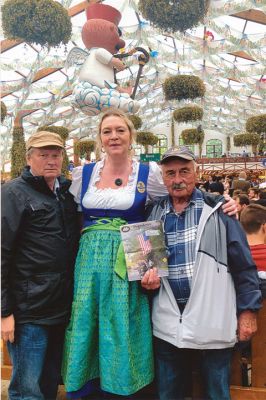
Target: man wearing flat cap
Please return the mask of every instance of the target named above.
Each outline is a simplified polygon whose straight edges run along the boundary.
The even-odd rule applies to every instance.
[[[148,220],[163,220],[168,249],[169,276],[162,278],[159,291],[154,293],[153,299],[152,316],[156,363],[156,372],[159,396],[160,400],[177,400],[185,398],[185,387],[188,377],[192,370],[188,362],[195,353],[198,358],[206,392],[206,398],[216,400],[230,400],[229,388],[231,351],[237,340],[248,341],[256,331],[256,311],[260,308],[261,296],[256,268],[252,259],[245,234],[237,220],[229,217],[222,211],[223,197],[202,192],[196,188],[197,168],[194,154],[185,146],[179,148],[175,147],[168,150],[162,157],[161,163],[163,179],[169,193],[167,197],[158,200],[151,208]],[[151,275],[142,280],[142,286],[147,289],[154,289],[159,278]]]
[[[65,327],[68,322],[72,296],[73,271],[79,235],[76,206],[69,189],[70,181],[61,176],[64,146],[62,139],[56,133],[41,131],[31,135],[26,145],[26,156],[27,164],[20,177],[5,183],[2,187],[2,329],[2,339],[6,341],[13,366],[9,390],[9,399],[56,399],[58,385],[60,381],[61,358]]]

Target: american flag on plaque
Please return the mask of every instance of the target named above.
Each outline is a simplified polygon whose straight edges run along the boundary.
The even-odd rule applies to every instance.
[[[137,235],[138,240],[140,245],[140,247],[143,253],[143,255],[146,255],[151,252],[152,248],[151,243],[148,236],[147,236],[145,232],[144,233]]]

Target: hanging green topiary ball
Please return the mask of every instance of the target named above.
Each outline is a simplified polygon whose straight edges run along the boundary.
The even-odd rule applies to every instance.
[[[56,1],[52,0],[7,0],[2,7],[2,20],[4,36],[9,39],[19,39],[31,43],[39,44],[42,46],[57,46],[61,43],[66,44],[70,40],[72,28],[71,20],[66,9]]]
[[[260,137],[259,134],[255,133],[242,133],[244,134],[239,134],[234,136],[233,138],[234,144],[236,147],[240,147],[248,145],[258,145],[260,141]]]
[[[207,12],[210,1],[208,0],[174,0],[170,1],[164,0],[139,0],[139,8],[145,19],[149,20],[154,25],[168,32],[174,32],[179,31],[183,32],[187,29],[190,29],[195,26],[200,22],[202,22]]]
[[[133,115],[129,115],[128,117],[131,121],[133,124],[135,129],[137,130],[141,128],[142,124],[142,120],[139,116],[135,115],[131,114]]]
[[[94,151],[96,146],[96,142],[92,140],[80,140],[74,144],[74,154],[78,155],[79,157],[83,157],[88,160],[89,158],[90,160],[90,153]]]
[[[157,144],[158,140],[159,140],[158,137],[151,132],[142,131],[138,131],[140,132],[137,132],[137,136],[136,141],[137,143],[142,145],[145,146],[149,145],[153,145]]]
[[[188,99],[194,99],[199,97],[203,97],[205,94],[206,88],[203,81],[197,76],[191,75],[175,75],[177,76],[170,77],[165,80],[163,84],[163,89],[166,100],[171,100],[175,99],[179,100]]]
[[[248,119],[246,123],[246,128],[247,132],[255,132],[259,134],[264,133],[266,133],[266,114],[263,114],[255,116],[248,118]]]
[[[191,106],[186,106],[175,110],[173,114],[175,121],[180,122],[186,122],[191,121],[202,120],[203,115],[203,111],[202,107],[195,105],[189,105]]]
[[[186,129],[181,132],[181,136],[185,145],[198,144],[202,144],[204,140],[204,136],[205,136],[204,132],[201,128],[197,127],[199,128],[194,128]]]

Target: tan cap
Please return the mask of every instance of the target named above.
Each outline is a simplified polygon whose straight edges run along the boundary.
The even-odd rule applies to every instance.
[[[39,148],[49,146],[56,146],[62,148],[64,148],[64,144],[62,138],[57,134],[53,132],[45,131],[39,131],[34,134],[30,137],[26,143],[26,150],[28,150],[32,147]]]

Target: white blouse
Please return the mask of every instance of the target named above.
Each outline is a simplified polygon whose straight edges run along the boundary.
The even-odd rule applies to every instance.
[[[139,161],[132,159],[132,172],[129,178],[126,186],[118,187],[117,189],[109,188],[97,188],[96,184],[100,179],[100,175],[104,165],[104,159],[96,163],[92,173],[88,188],[83,198],[83,205],[85,208],[96,209],[116,209],[125,210],[129,208],[133,205],[139,170]],[[154,162],[149,162],[149,172],[147,186],[148,199],[163,196],[169,193],[163,183],[161,171],[160,167]],[[70,187],[70,191],[74,196],[75,200],[79,205],[79,210],[81,210],[80,203],[82,180],[82,174],[83,166],[72,169],[72,183]]]

